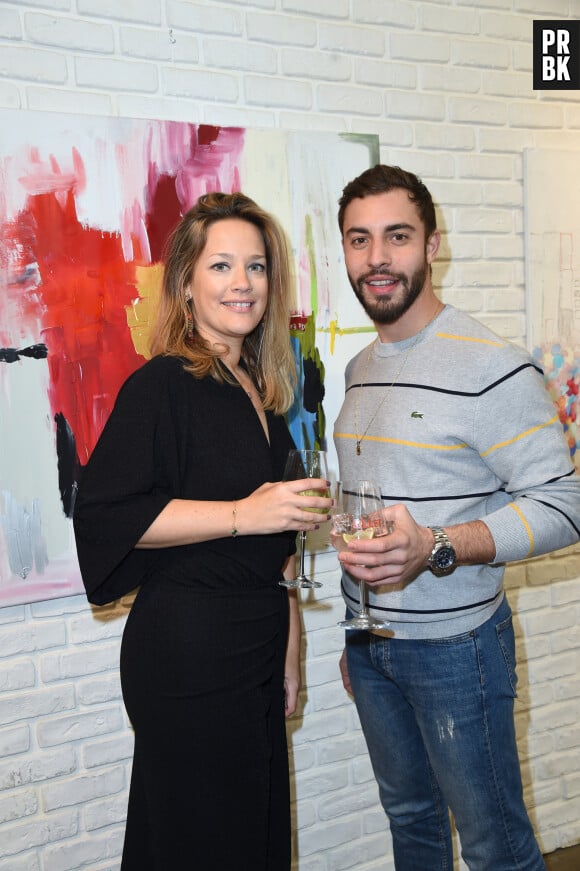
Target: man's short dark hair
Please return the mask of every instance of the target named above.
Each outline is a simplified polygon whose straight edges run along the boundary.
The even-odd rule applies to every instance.
[[[407,191],[410,200],[416,204],[420,217],[425,229],[425,238],[428,239],[437,228],[434,204],[429,190],[417,176],[397,166],[378,164],[364,172],[346,185],[339,200],[338,221],[341,235],[343,235],[344,216],[347,207],[353,199],[385,193],[395,189],[403,189]]]

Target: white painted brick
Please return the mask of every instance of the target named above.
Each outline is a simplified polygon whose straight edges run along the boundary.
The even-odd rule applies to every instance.
[[[314,830],[302,832],[300,840],[300,847],[301,855],[308,856],[319,851],[323,853],[335,847],[349,843],[360,834],[360,820],[341,820],[337,823],[327,823],[318,825]]]
[[[42,846],[58,840],[74,837],[78,831],[78,822],[76,813],[70,809],[65,812],[52,814],[16,824],[3,827],[2,836],[0,843],[0,857],[11,857],[25,849],[29,849]],[[65,871],[64,865],[57,869],[53,866],[50,871]],[[7,871],[12,871],[12,864],[5,866]],[[43,871],[47,871],[48,867],[43,860]]]
[[[310,694],[311,700],[311,706],[312,710],[317,711],[329,710],[341,707],[344,703],[344,699],[345,691],[341,683],[334,683],[315,688]]]
[[[451,33],[455,36],[460,34],[464,35],[479,36],[479,14],[475,10],[461,9],[456,6],[450,9],[443,6],[423,4],[420,9],[420,25],[422,29],[439,33]]]
[[[67,66],[65,56],[56,52],[19,46],[4,45],[0,54],[0,75],[5,76],[9,75],[14,78],[50,83],[56,85],[65,83],[67,76]]]
[[[38,87],[27,87],[27,108],[34,111],[46,111],[77,114],[96,115],[107,115],[111,114],[112,105],[110,96],[85,92],[81,94],[80,90],[56,90]],[[80,101],[79,96],[83,97]]]
[[[49,683],[70,678],[80,677],[86,674],[96,674],[118,668],[119,660],[119,648],[112,646],[101,646],[97,648],[75,649],[66,653],[50,654],[43,657],[41,664],[41,675],[44,682]]]
[[[295,746],[301,744],[318,740],[324,735],[327,740],[331,738],[346,733],[348,726],[348,720],[345,711],[335,711],[330,714],[314,714],[304,722],[299,731],[294,734],[293,741]]]
[[[524,324],[521,316],[513,317],[503,316],[499,316],[491,314],[482,314],[480,318],[481,322],[490,329],[503,337],[514,341],[519,344],[522,344],[521,337],[524,333]]]
[[[77,684],[77,692],[78,700],[81,705],[92,705],[120,701],[122,696],[121,691],[120,677],[117,669],[115,669],[110,677],[99,679],[93,677],[89,680],[81,681]]]
[[[342,737],[335,737],[330,741],[325,742],[324,746],[320,747],[318,754],[318,761],[321,766],[325,766],[339,762],[352,760],[356,760],[357,756],[367,758],[367,751],[363,736],[361,732],[354,732]]]
[[[83,746],[82,756],[85,767],[89,769],[104,765],[111,765],[115,763],[130,761],[133,753],[134,741],[131,735],[123,734],[112,739],[91,743],[85,742]]]
[[[451,63],[458,66],[479,67],[486,70],[486,80],[490,70],[497,69],[508,69],[510,65],[511,51],[510,45],[499,42],[491,42],[475,39],[466,40],[459,37],[452,40],[451,47]],[[459,69],[456,74],[460,74]]]
[[[0,628],[0,657],[9,657],[23,653],[36,651],[64,645],[66,638],[66,627],[60,622],[52,621],[33,625],[26,623],[15,626],[8,626]]]
[[[56,687],[49,690],[43,689],[20,693],[0,698],[0,722],[6,725],[22,720],[31,719],[48,714],[52,714],[73,709],[75,705],[75,695],[74,686],[69,686]]]
[[[156,67],[152,64],[135,61],[134,62],[108,58],[75,57],[74,61],[75,77],[76,83],[82,87],[89,87],[109,89],[114,91],[121,90],[134,90],[138,92],[155,92],[158,87],[158,75]]]
[[[357,869],[373,867],[379,867],[385,871],[394,871],[394,864],[385,865],[385,841],[384,837],[367,838],[342,845],[339,849],[330,851],[328,857],[328,871],[349,871],[349,869]],[[373,860],[380,861],[380,865],[369,865]]]
[[[383,111],[383,100],[381,94],[368,87],[340,86],[321,84],[316,89],[318,108],[324,111],[337,112],[356,115],[380,115]]]
[[[467,151],[471,152],[475,150],[475,132],[472,127],[456,125],[452,126],[438,124],[418,122],[415,126],[416,143],[420,148],[441,150],[445,149],[455,151]],[[432,186],[432,195],[436,196],[436,186]]]
[[[77,0],[77,8],[80,13],[86,15],[109,18],[113,20],[118,19],[126,21],[132,21],[154,25],[162,24],[161,6],[157,0],[122,0],[122,4],[115,0]]]
[[[18,5],[22,6],[25,5],[32,7],[42,7],[45,9],[64,10],[68,11],[71,5],[70,0],[17,0]]]
[[[529,100],[530,96],[530,76],[526,73],[508,72],[502,71],[500,72],[492,71],[485,76],[485,91],[489,96],[498,97],[514,98],[518,97],[522,100]],[[534,113],[537,104],[528,104],[528,112]]]
[[[505,103],[495,100],[456,97],[449,100],[448,108],[450,120],[455,123],[472,123],[480,125],[504,125],[507,121],[508,108]]]
[[[274,111],[267,111],[259,109],[241,108],[221,105],[205,104],[199,116],[203,122],[220,126],[271,128],[276,126],[276,115]]]
[[[312,0],[282,0],[281,6],[284,11],[299,12],[309,15],[314,13],[318,17],[347,18],[349,14],[349,4],[348,0],[314,0],[313,4]]]
[[[450,58],[450,41],[445,38],[433,39],[433,35],[413,33],[398,33],[390,38],[390,56],[395,59],[409,61],[415,61],[423,63],[448,63]]]
[[[25,34],[35,43],[74,50],[81,50],[105,53],[111,53],[114,49],[114,39],[113,30],[110,25],[78,20],[71,17],[60,17],[35,13],[29,13],[24,16]]]
[[[38,810],[38,801],[36,791],[30,790],[20,790],[0,797],[0,825],[36,814]]]
[[[309,109],[312,105],[312,87],[308,83],[270,77],[247,75],[244,79],[243,89],[247,102],[251,105],[259,105],[268,107],[275,106],[297,109]]]
[[[30,854],[23,857],[18,857],[12,856],[10,859],[10,866],[5,871],[41,871],[38,856]]]
[[[44,809],[48,811],[58,810],[64,807],[86,802],[105,796],[112,796],[120,792],[126,786],[124,770],[118,766],[98,773],[77,777],[64,783],[49,784],[42,787],[42,797]]]
[[[482,83],[482,78],[480,70],[462,70],[460,75],[455,68],[445,65],[444,66],[432,64],[422,66],[419,76],[419,83],[421,90],[431,92],[475,94],[481,91]]]
[[[306,663],[306,679],[308,687],[315,687],[324,684],[335,682],[340,679],[339,666],[339,654],[326,657],[317,657],[312,659],[308,659]],[[342,632],[337,628],[337,634],[342,636]]]
[[[179,67],[165,66],[162,71],[163,92],[171,96],[207,99],[228,100],[235,101],[238,96],[238,85],[234,77],[220,73],[205,71],[190,70],[185,67]]]
[[[127,798],[124,793],[112,799],[110,796],[104,801],[93,802],[87,806],[85,814],[85,820],[87,831],[91,832],[97,829],[108,827],[117,823],[124,824],[127,816]]]
[[[307,801],[301,801],[295,804],[293,809],[295,821],[295,827],[299,836],[300,836],[301,830],[307,829],[315,825],[317,821],[315,802],[306,800]]]
[[[61,617],[70,614],[87,612],[88,606],[85,594],[58,599],[49,599],[45,601],[33,602],[29,607],[33,617],[46,617],[50,616]],[[102,609],[99,613],[106,610],[114,610],[114,606],[110,606]],[[51,91],[47,88],[44,92],[48,95]],[[86,95],[81,95],[83,101]]]
[[[283,48],[280,52],[281,71],[284,75],[295,76],[334,81],[348,81],[351,76],[351,63],[350,59],[335,52],[325,52]]]
[[[526,619],[526,631],[528,635],[533,636],[540,634],[558,632],[568,629],[576,625],[577,621],[575,610],[568,608],[559,608],[546,613],[527,614]]]
[[[385,48],[385,35],[381,29],[374,27],[353,27],[352,24],[347,25],[339,24],[320,24],[318,30],[318,44],[321,49],[373,56],[383,56]]]
[[[484,240],[484,255],[485,259],[506,259],[513,262],[523,257],[523,240],[521,239],[495,237],[491,237]],[[520,582],[516,580],[516,586]]]
[[[316,761],[316,755],[314,747],[311,743],[310,745],[297,746],[293,744],[291,751],[292,770],[295,772],[306,770],[312,767]],[[287,730],[291,733],[292,729]]]
[[[252,12],[248,10],[246,17],[246,29],[249,40],[261,41],[273,44],[290,44],[307,47],[313,47],[317,40],[317,28],[315,23],[307,19],[273,13]]]
[[[482,274],[481,268],[479,263],[475,264],[465,262],[456,267],[456,274],[458,283],[463,287],[478,287],[483,286],[488,287],[492,286],[497,287],[502,287],[502,293],[505,293],[505,288],[512,284],[511,264],[488,264],[485,274]]]
[[[354,78],[357,83],[361,84],[400,89],[414,89],[417,85],[417,65],[381,60],[382,61],[356,58],[354,64]]]
[[[17,727],[0,729],[0,759],[28,751],[30,747],[30,730],[28,726],[19,726]]]
[[[204,39],[202,43],[203,49],[203,60],[206,66],[235,70],[245,70],[256,73],[271,74],[276,72],[278,63],[275,50],[268,46],[252,44],[246,41],[232,40],[219,40],[215,39]]]
[[[388,118],[402,118],[418,120],[424,120],[443,121],[446,113],[445,100],[442,96],[429,95],[399,91],[391,91],[386,93],[386,106]]]
[[[22,36],[22,29],[20,17],[16,10],[11,9],[5,8],[0,8],[0,37],[3,39],[20,39]]]
[[[278,116],[280,125],[283,129],[300,130],[304,131],[309,130],[320,132],[346,132],[348,129],[348,119],[343,117],[331,116],[315,112],[310,112],[306,114],[298,112],[280,111]]]
[[[96,642],[110,639],[119,640],[124,628],[126,615],[115,612],[110,612],[98,615],[98,619],[91,613],[86,613],[70,620],[70,639],[73,644],[80,645],[85,643],[92,644]]]
[[[516,104],[510,104],[508,112],[509,122],[512,127],[530,127],[532,116],[534,128],[554,128],[561,131],[563,120],[563,112],[561,107],[552,105],[545,103],[540,104],[536,103],[520,103]]]
[[[375,791],[379,791],[376,784],[370,759],[368,755],[359,756],[352,760],[350,766],[353,783],[357,784],[368,783],[372,784]]]
[[[69,747],[49,753],[29,753],[19,759],[15,758],[5,762],[0,762],[0,790],[8,790],[29,784],[48,781],[54,778],[61,778],[71,774],[77,770],[77,761],[73,750]]]
[[[36,671],[33,662],[29,660],[24,660],[16,661],[12,660],[10,663],[4,662],[0,667],[0,692],[8,692],[26,688],[34,685],[36,678]]]
[[[113,858],[117,859],[114,865],[109,867],[116,870],[119,866],[123,839],[123,831],[121,827],[119,830],[91,836],[75,842],[71,840],[70,844],[53,846],[44,850],[46,857],[42,871],[79,871],[79,869],[91,869],[96,868],[98,862],[104,862]],[[99,865],[98,869],[103,868],[108,871],[104,866]]]
[[[81,739],[93,738],[98,735],[105,735],[120,730],[124,724],[120,709],[111,707],[88,713],[76,713],[70,716],[50,719],[41,722],[37,728],[38,742],[41,747],[50,747]]]
[[[505,41],[523,42],[532,40],[532,29],[529,17],[509,14],[498,14],[495,12],[481,12],[480,17],[480,31],[482,36],[495,39],[500,38]]]
[[[226,35],[240,35],[242,31],[242,16],[236,10],[230,9],[221,4],[217,7],[213,4],[203,5],[199,3],[181,2],[177,0],[167,0],[166,5],[167,21],[172,28],[181,28],[201,33],[212,33]]]
[[[168,60],[174,57],[174,50],[175,46],[172,42],[168,32],[157,29],[150,29],[139,27],[126,26],[119,29],[120,46],[122,53],[129,56],[153,60]],[[198,62],[197,39],[189,39],[190,62]],[[179,40],[181,43],[182,36]],[[193,47],[195,51],[191,51]]]
[[[180,98],[146,97],[134,95],[117,95],[116,103],[120,117],[137,118],[154,118],[162,120],[173,120],[191,122],[192,118],[202,120],[203,116],[201,108],[190,101]]]
[[[494,233],[492,232],[503,233],[512,231],[512,220],[510,214],[502,211],[487,209],[480,209],[476,210],[464,209],[461,215],[458,219],[457,231],[469,233],[474,232]]]
[[[416,6],[403,0],[393,0],[387,4],[382,0],[353,0],[353,20],[376,24],[393,25],[408,28],[415,28],[417,24],[417,17]]]
[[[309,770],[305,773],[302,773],[296,777],[297,790],[301,800],[327,795],[335,791],[347,787],[349,783],[349,771],[346,764],[321,767]]]
[[[327,821],[341,817],[351,813],[362,814],[368,809],[374,807],[376,800],[375,790],[363,785],[359,787],[351,787],[348,791],[331,795],[321,800],[318,804],[318,815],[321,820]]]

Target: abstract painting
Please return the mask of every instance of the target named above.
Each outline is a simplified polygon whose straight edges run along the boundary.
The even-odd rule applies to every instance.
[[[359,348],[371,326],[345,283],[336,218],[337,200],[346,181],[379,160],[376,136],[240,129],[166,121],[88,117],[6,110],[1,112],[0,177],[0,531],[0,606],[74,594],[82,590],[76,558],[71,520],[77,483],[125,378],[148,358],[147,339],[162,275],[162,252],[169,232],[201,194],[214,190],[242,190],[279,218],[289,238],[294,258],[296,301],[289,328],[300,373],[296,402],[288,417],[295,440],[306,447],[326,444],[325,420],[339,410],[344,364]]]
[[[580,182],[577,171],[578,155],[572,152],[539,149],[525,151],[525,166],[526,278],[529,346],[534,356],[543,367],[547,386],[556,406],[576,469],[580,472],[580,217],[578,209],[580,198]]]

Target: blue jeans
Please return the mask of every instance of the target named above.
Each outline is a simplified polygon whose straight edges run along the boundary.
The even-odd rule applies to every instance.
[[[381,637],[358,631],[346,632],[348,672],[384,809],[390,821],[396,871],[453,871],[453,862],[448,807],[453,812],[464,860],[471,871],[546,871],[523,801],[513,715],[516,693],[515,650],[511,611],[505,598],[491,619],[473,631],[446,639],[416,641]]]

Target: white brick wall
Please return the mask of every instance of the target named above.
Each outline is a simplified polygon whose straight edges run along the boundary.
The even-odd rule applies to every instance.
[[[398,162],[422,175],[437,199],[444,236],[441,258],[434,271],[444,297],[516,342],[525,341],[522,152],[525,147],[580,149],[580,93],[532,91],[532,19],[580,17],[580,0],[351,0],[75,0],[3,0],[0,10],[0,107],[84,113],[184,119],[215,124],[377,133],[384,162]],[[94,612],[81,596],[0,610],[0,868],[9,871],[118,870],[133,736],[121,701],[118,671],[119,640],[131,599]],[[336,667],[343,640],[335,624],[342,614],[334,556],[322,555],[314,566],[324,583],[322,590],[303,598],[305,687],[300,715],[289,723],[296,831],[296,868],[300,871],[387,871],[393,867],[389,838],[353,705],[342,690]],[[580,842],[580,547],[562,554],[511,566],[506,580],[516,614],[521,684],[517,723],[528,807],[545,851]]]

